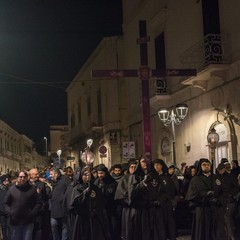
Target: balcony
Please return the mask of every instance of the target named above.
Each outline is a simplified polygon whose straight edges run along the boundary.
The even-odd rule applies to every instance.
[[[229,39],[227,35],[213,34],[209,34],[204,37],[203,41],[201,41],[197,43],[184,52],[180,57],[180,61],[182,65],[183,68],[193,68],[198,70],[196,71],[200,71],[202,70],[207,66],[211,64],[230,64],[231,62],[231,55],[230,50]]]
[[[225,81],[230,65],[231,61],[231,55],[230,51],[229,40],[226,35],[213,34],[209,34],[204,37],[203,41],[197,43],[190,48],[186,51],[180,56],[180,61],[183,68],[192,68],[197,69],[197,76],[191,77],[186,79],[182,81],[182,84],[187,85],[191,85],[200,88],[205,91],[218,85],[223,81]]]

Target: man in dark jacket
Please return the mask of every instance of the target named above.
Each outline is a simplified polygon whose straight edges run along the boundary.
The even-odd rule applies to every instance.
[[[33,186],[29,184],[27,172],[20,171],[17,179],[16,185],[11,186],[8,191],[5,198],[6,209],[10,218],[10,240],[32,240],[33,229],[34,225],[34,220],[38,213],[41,206],[41,198]]]
[[[6,195],[9,188],[10,183],[9,178],[10,177],[6,174],[0,177],[0,221],[2,232],[3,240],[8,240],[9,238],[9,225],[7,213],[5,207],[3,203]]]
[[[60,170],[54,167],[50,170],[50,174],[52,182],[52,189],[50,205],[51,213],[51,225],[53,240],[66,240],[68,239],[67,220],[67,208],[64,203],[65,203],[65,195],[67,188],[70,184],[71,182],[69,178],[61,174]],[[61,231],[58,230],[61,229]]]

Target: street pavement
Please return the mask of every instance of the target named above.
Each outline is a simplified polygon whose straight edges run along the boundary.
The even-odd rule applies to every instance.
[[[177,240],[191,240],[191,236],[189,235],[185,235],[187,236],[181,236],[177,237]]]

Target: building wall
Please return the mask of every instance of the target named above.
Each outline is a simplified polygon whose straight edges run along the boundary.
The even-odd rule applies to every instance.
[[[4,122],[0,120],[0,173],[6,173],[12,170],[16,171],[17,170],[30,168],[42,165],[46,165],[39,154],[35,151],[34,146],[34,142],[26,136],[22,134],[20,134]]]
[[[80,162],[75,164],[81,164],[81,154],[85,151],[87,138],[93,138],[93,143],[92,150],[95,154],[95,164],[102,163],[108,166],[115,162],[121,162],[120,143],[120,137],[128,135],[126,109],[127,99],[127,94],[124,80],[113,78],[112,79],[96,78],[91,78],[91,71],[99,69],[121,69],[123,62],[123,55],[124,55],[121,37],[116,36],[112,37],[104,38],[97,48],[92,54],[71,83],[67,90],[68,100],[69,137],[70,139],[71,153]],[[99,147],[103,145],[107,148],[107,153],[99,153]],[[110,135],[113,133],[116,134],[116,139],[111,143]]]
[[[136,145],[136,157],[144,153],[143,145],[141,81],[137,78],[122,78],[110,80],[103,79],[95,82],[89,75],[92,69],[138,69],[140,65],[140,55],[139,46],[136,42],[139,35],[138,25],[140,20],[147,20],[147,33],[150,38],[148,45],[148,62],[151,69],[156,68],[155,49],[155,39],[164,32],[166,68],[193,68],[197,70],[197,76],[179,77],[166,77],[168,94],[156,94],[155,78],[153,77],[149,80],[150,90],[152,145],[152,158],[163,158],[168,164],[172,164],[172,142],[173,138],[171,128],[163,125],[159,119],[157,112],[162,107],[173,107],[180,103],[186,103],[189,107],[188,115],[179,126],[175,126],[176,134],[176,147],[177,165],[184,161],[190,165],[200,158],[205,157],[210,158],[207,137],[210,129],[214,126],[221,137],[216,150],[217,163],[223,156],[231,159],[240,157],[238,144],[240,109],[238,98],[238,94],[240,71],[240,39],[238,13],[240,2],[231,0],[227,4],[225,0],[219,0],[220,29],[221,35],[213,37],[222,39],[215,45],[210,45],[209,39],[204,34],[202,1],[177,1],[173,0],[163,1],[151,0],[147,1],[141,0],[136,1],[123,0],[123,37],[121,41],[117,38],[117,45],[112,44],[112,39],[105,39],[93,53],[73,81],[67,90],[68,96],[68,112],[70,126],[72,113],[75,113],[75,125],[70,127],[70,141],[76,149],[76,154],[80,148],[84,149],[85,139],[93,133],[92,127],[98,127],[95,114],[87,114],[88,110],[86,102],[90,99],[92,108],[96,113],[96,91],[101,89],[102,99],[102,124],[100,130],[105,145],[109,152],[107,159],[101,159],[97,151],[99,144],[94,145],[98,163],[102,161],[108,166],[112,163],[122,161],[121,144],[125,141],[134,141]],[[220,61],[206,61],[206,47],[211,46],[212,56],[219,50],[219,43],[221,51]],[[118,138],[116,145],[112,144],[109,137],[111,131],[116,131]],[[81,114],[78,113],[78,103],[80,103]],[[81,115],[81,120],[77,118]]]
[[[124,1],[124,21],[125,47],[128,51],[130,58],[126,57],[126,68],[139,67],[139,50],[135,40],[138,36],[138,20],[147,20],[147,31],[151,40],[148,44],[149,67],[155,68],[154,38],[164,31],[165,37],[166,68],[197,68],[199,77],[192,81],[190,76],[186,78],[180,77],[167,77],[169,96],[168,100],[161,96],[154,96],[153,91],[151,94],[152,98],[151,113],[152,143],[152,154],[153,158],[160,157],[165,159],[169,165],[172,161],[172,143],[171,145],[172,136],[171,127],[166,128],[162,125],[157,115],[158,109],[163,106],[174,106],[178,103],[184,102],[188,104],[189,108],[189,112],[187,117],[179,126],[175,126],[176,132],[176,144],[177,162],[187,161],[190,164],[202,157],[209,157],[209,151],[207,139],[208,132],[213,123],[218,120],[222,122],[226,129],[227,141],[226,147],[229,160],[234,157],[232,144],[237,144],[232,142],[229,125],[226,119],[233,117],[239,117],[239,105],[237,99],[237,87],[239,87],[239,31],[236,31],[240,24],[237,20],[237,11],[233,9],[239,9],[240,3],[235,1],[227,7],[225,1],[219,1],[221,34],[227,35],[228,39],[225,49],[225,53],[230,52],[232,59],[225,65],[219,64],[215,69],[198,65],[204,60],[199,53],[199,47],[203,52],[203,33],[202,4],[195,1],[176,1],[142,1],[138,8],[133,8],[133,1]],[[138,103],[141,101],[140,86],[139,79],[135,81],[129,81],[129,89],[130,93],[135,93],[137,88],[137,94],[130,94],[130,108],[129,112],[132,136],[134,141],[138,144],[139,155],[144,151],[140,139],[142,139],[141,108]],[[163,154],[161,147],[164,138],[168,138],[170,143],[169,150],[169,154]],[[239,125],[233,123],[233,130],[236,131],[236,137],[239,137]],[[217,148],[217,161],[227,153],[223,151],[222,154]],[[181,60],[182,56],[187,63],[186,57],[191,57],[191,61],[184,65]],[[231,111],[224,115],[227,106],[231,106]],[[237,146],[237,158],[239,158],[239,149]],[[154,81],[153,77],[150,81],[151,86]],[[194,83],[198,81],[202,81],[200,85]],[[220,110],[219,115],[216,107]],[[196,63],[192,60],[198,59]],[[132,114],[135,110],[138,113]],[[197,58],[192,57],[197,54]],[[197,85],[199,88],[192,87]],[[205,73],[201,72],[205,69]]]

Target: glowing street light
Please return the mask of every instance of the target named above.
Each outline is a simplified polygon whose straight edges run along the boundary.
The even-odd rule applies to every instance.
[[[180,126],[180,123],[184,120],[187,115],[188,111],[188,107],[187,104],[178,104],[174,107],[168,108],[161,108],[158,112],[159,119],[163,122],[164,126],[169,126],[171,123],[173,138],[172,142],[173,146],[173,163],[176,167],[176,148],[175,143],[176,145],[175,124]]]
[[[93,144],[93,139],[88,139],[86,143],[87,143],[87,147],[86,147],[84,152],[81,154],[81,158],[82,162],[86,164],[87,165],[89,165],[94,162],[94,155],[91,151],[90,149],[92,144]]]
[[[217,132],[216,134],[216,131],[213,127],[209,132],[207,136],[207,140],[209,144],[210,150],[211,150],[210,153],[210,157],[212,165],[212,171],[215,172],[215,166],[216,168],[215,159],[215,150],[217,145],[219,141],[219,136]]]

